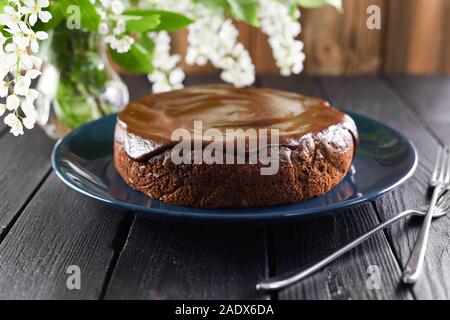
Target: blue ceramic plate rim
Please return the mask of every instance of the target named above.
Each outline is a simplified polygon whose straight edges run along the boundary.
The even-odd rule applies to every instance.
[[[73,189],[87,196],[113,206],[133,211],[157,214],[162,216],[175,217],[198,218],[212,220],[268,220],[292,217],[308,216],[310,215],[331,212],[364,203],[372,200],[398,187],[410,178],[414,173],[418,165],[418,154],[416,148],[410,139],[406,137],[394,128],[368,116],[353,112],[343,111],[347,113],[351,116],[353,114],[371,121],[390,130],[403,139],[406,143],[409,151],[413,157],[413,163],[409,169],[399,180],[394,183],[389,184],[385,187],[365,194],[357,198],[351,198],[335,203],[327,204],[322,206],[302,209],[295,209],[281,213],[277,211],[278,206],[274,206],[272,211],[261,213],[245,213],[245,211],[250,211],[256,208],[243,208],[241,213],[239,209],[233,209],[233,214],[227,213],[227,209],[207,209],[191,208],[197,212],[171,210],[159,208],[146,207],[130,203],[117,199],[113,200],[107,199],[91,192],[87,189],[74,183],[61,169],[60,164],[60,152],[65,143],[80,132],[96,125],[100,122],[112,117],[117,117],[116,113],[86,124],[74,130],[57,142],[53,149],[51,159],[51,164],[57,175],[64,183]],[[187,207],[179,207],[186,209]],[[206,212],[198,212],[204,210]]]

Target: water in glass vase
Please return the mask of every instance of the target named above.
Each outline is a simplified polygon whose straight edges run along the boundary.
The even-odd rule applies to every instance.
[[[51,34],[50,44],[45,51],[45,64],[40,78],[36,88],[40,93],[40,97],[35,101],[38,113],[38,123],[50,137],[58,139],[77,127],[106,115],[120,111],[129,101],[129,94],[127,88],[109,62],[102,37],[95,33],[75,30],[68,30],[61,27]]]

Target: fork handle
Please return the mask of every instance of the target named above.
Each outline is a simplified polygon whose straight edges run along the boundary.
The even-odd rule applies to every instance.
[[[375,227],[366,233],[346,245],[337,251],[318,262],[305,269],[299,269],[283,274],[271,278],[261,282],[256,285],[256,290],[278,290],[289,286],[305,278],[314,273],[365,241],[373,235],[399,220],[411,215],[416,212],[414,210],[407,210],[398,214],[386,221]]]
[[[428,210],[421,227],[418,238],[415,244],[412,252],[403,272],[402,281],[407,284],[412,284],[416,283],[421,273],[423,267],[424,259],[428,241],[433,212],[435,209],[438,198],[444,188],[441,183],[434,188],[432,198]]]

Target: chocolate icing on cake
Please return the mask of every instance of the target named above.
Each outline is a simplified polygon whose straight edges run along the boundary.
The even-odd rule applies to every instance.
[[[280,129],[280,145],[294,148],[298,146],[300,140],[313,133],[318,133],[336,126],[346,127],[357,140],[357,133],[355,125],[352,119],[343,113],[331,107],[329,103],[320,99],[271,89],[260,89],[250,88],[238,89],[224,85],[205,85],[186,88],[172,92],[151,95],[129,104],[125,110],[121,112],[118,118],[118,124],[123,129],[116,133],[116,139],[120,140],[125,144],[125,148],[130,157],[138,159],[157,154],[174,146],[177,142],[171,141],[172,132],[177,129],[183,128],[193,132],[194,121],[201,120],[203,124],[203,131],[213,127],[225,133],[225,129]]]
[[[148,96],[130,104],[119,115],[115,133],[114,152],[114,165],[118,172],[129,186],[153,198],[176,205],[206,208],[235,208],[293,203],[324,194],[336,186],[349,173],[357,144],[357,132],[355,124],[350,117],[331,107],[323,100],[275,90],[250,88],[238,89],[222,85],[210,85],[186,88],[182,90]],[[172,150],[179,141],[170,141],[174,130],[183,128],[191,132],[191,141],[195,146],[198,138],[193,135],[194,121],[202,120],[203,133],[209,128],[219,129],[223,135],[228,129],[279,129],[279,169],[272,175],[262,175],[260,171],[268,165],[262,162],[241,164],[213,163],[177,164],[172,161]],[[256,137],[258,152],[273,142],[266,141],[264,136]],[[188,157],[195,157],[195,152],[191,150]],[[230,141],[229,136],[225,136],[223,141]],[[255,139],[254,135],[248,135],[248,139]]]

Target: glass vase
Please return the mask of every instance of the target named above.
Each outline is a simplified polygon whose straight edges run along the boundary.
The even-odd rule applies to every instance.
[[[126,86],[109,62],[106,52],[105,44],[102,37],[96,33],[60,28],[52,32],[44,50],[44,63],[41,75],[35,88],[41,93],[36,102],[38,117],[38,123],[50,138],[59,139],[72,130],[84,124],[109,114],[119,112],[129,101],[129,93]]]

